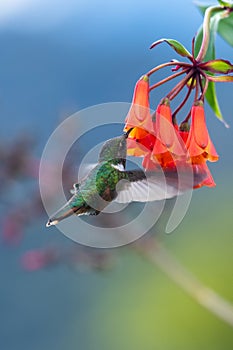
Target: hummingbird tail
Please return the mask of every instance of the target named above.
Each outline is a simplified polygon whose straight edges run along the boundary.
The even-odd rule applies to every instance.
[[[46,227],[49,227],[53,225],[57,225],[59,222],[68,217],[74,214],[77,209],[78,208],[75,208],[76,210],[69,205],[69,203],[67,203],[53,215],[51,216],[46,224]]]

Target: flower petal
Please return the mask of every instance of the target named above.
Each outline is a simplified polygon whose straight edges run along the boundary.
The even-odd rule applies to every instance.
[[[205,175],[204,180],[203,180],[198,184],[193,187],[196,189],[204,186],[211,187],[215,187],[216,185],[211,174],[209,169],[205,161],[204,163],[197,165],[198,164],[193,165],[194,171]]]
[[[169,101],[168,99],[164,99],[158,106],[156,111],[156,115],[155,130],[157,138],[167,147],[171,147],[173,143],[174,139],[174,128],[172,122],[172,114]]]
[[[134,139],[127,138],[127,155],[130,156],[141,157],[148,153],[148,150],[138,142]]]
[[[169,151],[174,154],[178,156],[184,156],[186,152],[185,144],[184,143],[178,132],[178,126],[173,124],[172,119],[172,114],[169,99],[165,98],[159,105],[156,111],[155,132],[157,139],[153,152],[154,154],[159,153],[163,153]]]
[[[211,140],[207,129],[204,111],[203,102],[199,101],[192,107],[191,114],[191,126],[186,144],[188,152],[190,157],[196,161],[197,157],[203,155],[206,160],[217,161],[218,159],[218,155],[213,144]],[[198,162],[199,164],[199,159]]]
[[[158,162],[157,162],[151,158],[151,153],[147,153],[144,158],[142,163],[142,167],[146,170],[154,170],[158,168]]]
[[[153,124],[151,118],[149,106],[149,79],[147,75],[145,75],[140,78],[136,84],[134,92],[133,100],[125,121],[126,125],[124,130],[127,131],[130,127],[134,127],[137,126],[142,128],[148,131],[148,132],[153,131]]]

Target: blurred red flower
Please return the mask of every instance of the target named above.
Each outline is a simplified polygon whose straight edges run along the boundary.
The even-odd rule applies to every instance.
[[[21,262],[24,269],[28,271],[34,271],[39,270],[57,262],[58,258],[58,255],[56,249],[47,249],[45,250],[31,250],[25,253],[22,257]]]

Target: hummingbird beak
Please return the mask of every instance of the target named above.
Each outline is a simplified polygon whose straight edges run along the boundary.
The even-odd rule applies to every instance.
[[[124,134],[125,138],[129,138],[128,137],[130,133],[134,128],[133,126],[132,128],[131,128],[125,133]]]

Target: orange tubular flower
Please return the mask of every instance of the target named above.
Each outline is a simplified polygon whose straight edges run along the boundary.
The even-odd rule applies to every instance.
[[[191,125],[186,145],[190,158],[191,156],[192,163],[197,164],[203,163],[206,160],[213,162],[217,161],[219,157],[211,140],[207,129],[204,110],[203,101],[197,101],[193,106],[191,112]]]
[[[218,160],[218,156],[209,135],[206,124],[203,103],[204,102],[198,101],[192,106],[191,113],[191,126],[189,130],[188,122],[183,122],[179,129],[176,124],[173,124],[172,113],[170,106],[170,102],[168,98],[163,99],[157,108],[154,116],[151,116],[149,108],[149,77],[146,75],[141,77],[136,84],[132,103],[126,119],[124,131],[132,129],[127,138],[127,155],[132,156],[143,157],[142,167],[147,171],[155,171],[158,167],[162,167],[164,171],[186,171],[192,167],[195,180],[195,184],[193,188],[199,188],[203,186],[214,187],[215,183],[213,179],[206,163],[208,160],[213,162]],[[199,179],[197,175],[200,175],[200,181]]]
[[[156,112],[156,118],[155,122],[156,134],[158,140],[167,148],[171,148],[174,143],[174,126],[172,122],[172,113],[171,111],[169,99],[165,98],[158,106]]]
[[[141,129],[140,129],[136,127],[130,133],[127,140],[127,153],[128,155],[139,156],[143,156],[149,152],[151,152],[153,148],[156,139],[154,135],[151,134],[146,132],[145,136],[142,136],[145,130]]]
[[[147,75],[140,78],[136,84],[134,92],[133,101],[125,121],[126,123],[124,131],[128,131],[131,127],[135,128],[130,132],[127,142],[128,155],[141,156],[146,154],[150,150],[151,150],[155,141],[155,137],[149,132],[153,133],[153,125],[150,113],[149,106],[149,79]]]
[[[137,82],[134,91],[133,99],[131,107],[125,121],[126,123],[125,130],[127,131],[129,128],[134,127],[141,127],[145,131],[146,129],[150,130],[152,126],[152,123],[151,118],[148,118],[148,114],[150,114],[149,109],[149,79],[147,75],[143,75]],[[149,128],[146,127],[148,126]]]
[[[154,157],[162,166],[166,166],[166,164],[170,163],[174,163],[174,157],[177,158],[184,157],[186,152],[185,151],[185,145],[181,137],[179,136],[176,125],[173,124],[172,119],[172,114],[169,101],[166,97],[159,105],[156,111],[155,129],[156,139],[152,153],[152,157]]]
[[[150,134],[145,134],[147,135],[140,139],[138,139],[137,138],[131,135],[127,138],[127,155],[139,157],[144,156],[153,149],[154,141],[155,143],[155,138],[154,136]],[[133,130],[132,133],[133,135]]]

